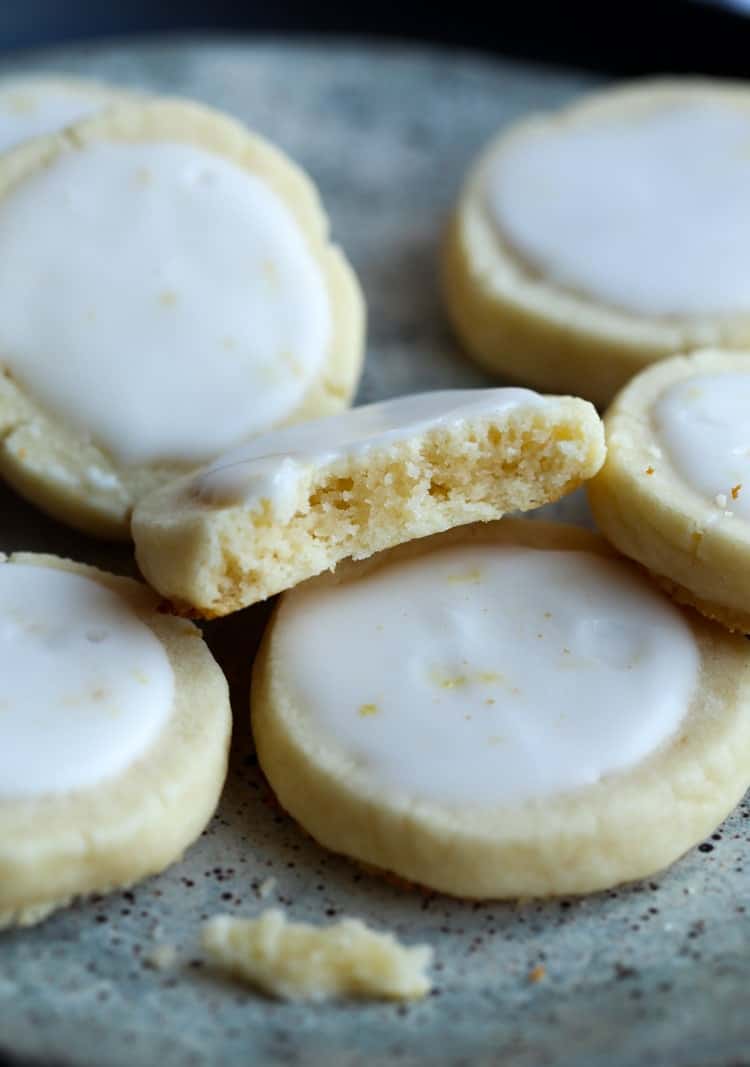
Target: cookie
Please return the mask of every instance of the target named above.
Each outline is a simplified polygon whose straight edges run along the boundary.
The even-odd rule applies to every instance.
[[[601,423],[591,404],[573,397],[544,397],[524,389],[441,391],[414,395],[353,409],[345,414],[258,437],[195,476],[187,477],[143,499],[134,512],[133,531],[138,562],[146,579],[179,609],[209,617],[228,613],[265,598],[331,568],[346,557],[363,558],[399,543],[473,521],[494,519],[509,511],[530,509],[564,495],[598,470],[604,459]]]
[[[712,831],[739,800],[750,781],[750,661],[744,640],[679,608],[599,537],[578,527],[507,518],[414,542],[302,585],[281,598],[255,663],[252,690],[252,724],[260,764],[281,804],[315,839],[329,849],[424,886],[467,899],[584,894],[651,874],[667,866]]]
[[[158,600],[141,584],[51,556],[21,553],[0,562],[0,661],[3,685],[0,697],[0,927],[32,924],[79,896],[125,886],[167,867],[199,835],[214,811],[225,778],[231,721],[226,682],[193,624],[157,612]]]
[[[689,604],[734,630],[750,631],[750,352],[706,351],[668,359],[640,374],[619,394],[605,417],[608,451],[606,464],[589,487],[590,504],[600,530],[620,551],[647,567],[678,600]]]
[[[67,76],[41,74],[0,79],[0,153],[32,138],[54,133],[77,121],[123,101],[134,94],[129,90],[111,87],[94,81]]]
[[[190,102],[158,99],[115,108],[52,136],[27,143],[0,159],[0,350],[5,374],[0,379],[0,472],[18,491],[58,518],[96,535],[127,538],[132,505],[147,491],[271,427],[337,411],[349,404],[361,370],[364,320],[360,289],[342,254],[329,243],[326,219],[311,181],[276,149],[226,116]]]
[[[579,394],[603,406],[639,369],[662,357],[711,345],[742,347],[750,343],[750,159],[750,91],[743,85],[694,79],[644,81],[589,94],[558,113],[535,115],[515,123],[489,145],[467,178],[445,247],[444,288],[449,314],[468,351],[486,367],[539,389]]]

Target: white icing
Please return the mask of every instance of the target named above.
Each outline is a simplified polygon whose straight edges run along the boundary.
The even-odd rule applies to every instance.
[[[227,160],[190,145],[167,143],[97,143],[62,155],[48,168],[26,180],[0,202],[0,352],[13,374],[45,408],[77,426],[124,464],[170,460],[199,463],[290,416],[320,373],[328,345],[329,309],[324,279],[294,218],[267,184]]]
[[[652,408],[652,421],[661,443],[675,469],[688,485],[714,507],[750,520],[750,374],[732,373],[697,375],[681,381],[667,389],[658,399]]]
[[[513,546],[454,545],[406,561],[386,563],[363,577],[333,586],[301,587],[283,598],[275,627],[275,655],[284,666],[285,684],[316,739],[340,751],[365,773],[373,792],[447,804],[490,806],[552,796],[585,787],[645,759],[679,730],[696,685],[700,657],[691,631],[676,608],[623,563],[581,551],[543,551]]]
[[[322,467],[345,457],[351,458],[440,427],[455,427],[469,419],[503,414],[521,405],[539,406],[545,402],[543,397],[527,389],[500,388],[480,390],[448,390],[409,395],[352,409],[338,415],[279,429],[253,439],[218,459],[194,478],[193,487],[200,497],[210,503],[243,503],[255,507],[265,500],[272,502],[283,513],[285,502],[294,501],[294,493],[301,477],[313,467]]]
[[[490,213],[501,233],[531,265],[556,282],[626,311],[655,316],[717,314],[750,310],[750,109],[712,102],[667,103],[648,113],[623,116],[606,115],[539,127],[509,143],[488,170],[486,191]]]
[[[0,798],[31,798],[90,788],[126,769],[143,754],[159,734],[173,707],[174,675],[163,645],[137,615],[136,603],[81,575],[40,566],[2,563],[0,569]]]
[[[102,109],[107,98],[105,92],[94,87],[89,91],[83,86],[65,84],[52,80],[41,79],[27,82],[23,81],[0,84],[0,151],[4,151],[28,139],[56,132],[76,121],[89,116]]]

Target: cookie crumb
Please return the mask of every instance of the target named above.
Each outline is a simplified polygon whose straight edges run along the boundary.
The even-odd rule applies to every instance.
[[[739,483],[732,487],[731,492],[731,496],[733,500],[737,499],[742,489],[742,483]]]
[[[173,967],[177,961],[178,955],[176,947],[170,944],[164,943],[156,945],[143,958],[144,965],[152,969],[161,971],[169,969]]]
[[[278,881],[273,877],[268,877],[258,886],[257,893],[261,899],[265,899],[269,897],[276,887]]]
[[[163,289],[159,295],[159,303],[164,307],[173,307],[177,302],[177,293],[171,289]]]
[[[528,973],[528,981],[532,984],[537,984],[545,978],[547,973],[544,965],[538,964]]]
[[[646,468],[645,473],[646,475],[651,476],[655,473],[655,468],[651,465],[650,465]]]

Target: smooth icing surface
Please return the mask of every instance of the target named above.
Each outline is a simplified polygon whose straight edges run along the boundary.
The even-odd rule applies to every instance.
[[[82,87],[67,86],[53,80],[48,82],[43,79],[37,82],[22,82],[0,85],[0,151],[4,151],[30,138],[55,132],[102,109],[103,104],[103,94],[95,89],[88,92]]]
[[[547,797],[590,785],[647,757],[680,728],[697,682],[699,656],[691,631],[676,608],[620,562],[580,551],[544,551],[512,546],[459,544],[381,567],[358,579],[332,586],[304,587],[284,596],[274,630],[275,653],[284,664],[285,686],[313,733],[365,771],[375,790],[438,803],[489,806]]]
[[[161,730],[173,707],[174,675],[163,645],[137,615],[134,604],[93,580],[71,572],[30,565],[0,563],[0,766],[0,798],[32,798],[92,787],[124,770],[142,755]]]
[[[679,382],[666,390],[653,406],[652,420],[658,436],[674,467],[689,486],[719,510],[750,519],[750,372],[694,376]]]
[[[258,504],[262,500],[270,500],[283,511],[284,501],[292,495],[302,473],[311,467],[327,464],[345,456],[363,455],[368,451],[433,429],[458,425],[467,419],[504,413],[518,406],[544,404],[544,398],[530,390],[514,388],[479,390],[448,390],[408,395],[352,409],[341,414],[280,429],[253,439],[217,460],[195,477],[194,489],[205,502]]]
[[[486,196],[491,216],[503,237],[534,267],[559,284],[626,311],[655,316],[717,314],[750,310],[750,111],[729,104],[686,102],[665,104],[643,115],[605,117],[547,125],[512,140],[491,164],[487,177]]]
[[[264,182],[222,158],[192,146],[169,143],[98,143],[62,155],[48,168],[26,180],[0,202],[0,351],[13,374],[47,410],[69,421],[124,464],[169,460],[200,463],[292,414],[317,376],[327,354],[330,313],[324,279],[296,222],[284,204]]]

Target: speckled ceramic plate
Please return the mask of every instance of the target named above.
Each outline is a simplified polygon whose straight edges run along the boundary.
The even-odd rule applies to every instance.
[[[14,1057],[101,1067],[279,1064],[466,1065],[720,1065],[750,1063],[750,1011],[746,860],[750,860],[747,811],[740,808],[714,837],[656,880],[581,900],[528,905],[466,904],[395,888],[320,850],[276,808],[257,770],[249,741],[247,694],[251,658],[267,612],[261,607],[206,627],[211,646],[233,683],[237,727],[233,766],[219,812],[202,838],[172,870],[129,891],[81,904],[28,931],[0,934],[0,1047]],[[3,70],[54,69],[195,97],[234,113],[277,141],[311,171],[321,187],[337,239],[348,251],[364,284],[370,311],[370,343],[360,401],[416,389],[485,384],[486,378],[459,354],[449,336],[435,286],[439,234],[470,159],[495,128],[530,109],[558,104],[589,84],[585,78],[445,52],[365,44],[185,40],[49,53],[16,59]],[[414,1006],[340,1004],[313,1008],[274,1003],[214,977],[202,965],[196,941],[200,920],[218,910],[250,916],[270,902],[284,905],[295,918],[321,920],[348,913],[436,947],[434,996]],[[0,489],[0,549],[49,550],[129,573],[132,569],[131,551],[78,538]],[[169,971],[151,970],[145,960],[160,941],[178,946],[179,962]],[[580,498],[559,506],[567,518],[586,520]],[[276,880],[271,896],[261,901],[258,889],[270,876]]]

